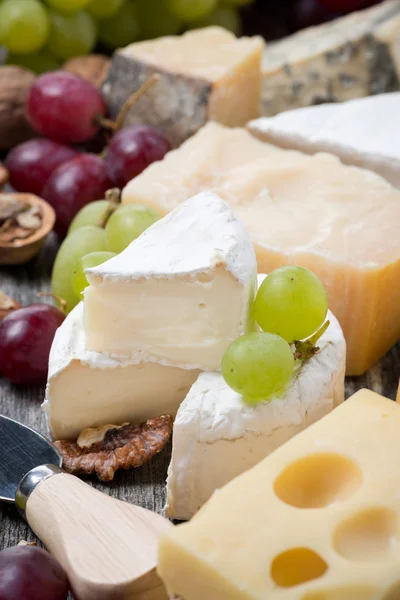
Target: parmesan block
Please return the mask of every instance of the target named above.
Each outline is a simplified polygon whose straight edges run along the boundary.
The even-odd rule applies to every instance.
[[[330,308],[339,320],[347,342],[347,374],[359,375],[374,364],[400,337],[400,246],[398,242],[398,225],[400,221],[400,192],[373,172],[343,165],[338,158],[328,154],[309,156],[299,152],[280,149],[260,141],[241,128],[229,129],[215,123],[209,123],[179,149],[168,153],[162,161],[153,164],[126,186],[123,192],[123,202],[142,202],[165,214],[197,192],[210,189],[230,205],[249,233],[256,251],[259,272],[267,272],[286,264],[297,264],[313,270],[322,280],[328,292]]]
[[[188,32],[180,36],[171,36],[132,44],[114,54],[110,71],[102,89],[111,117],[116,118],[126,99],[154,74],[158,75],[158,82],[139,99],[125,121],[126,125],[143,122],[161,128],[175,147],[192,135],[209,120],[215,120],[229,126],[244,125],[248,120],[259,116],[259,102],[261,91],[261,63],[264,44],[261,38],[257,37],[237,39],[233,34],[220,27],[209,27]]]
[[[325,417],[286,443],[256,466],[217,491],[191,521],[170,529],[163,534],[159,548],[159,572],[169,592],[187,600],[397,600],[400,596],[400,508],[399,503],[400,473],[398,467],[400,452],[400,405],[370,391],[362,390]]]
[[[219,370],[222,357],[229,344],[242,334],[255,328],[252,307],[257,285],[257,267],[255,253],[249,237],[242,223],[237,220],[228,206],[214,194],[204,192],[190,199],[148,229],[119,255],[97,267],[85,271],[90,285],[86,288],[84,302],[84,321],[87,349],[119,356],[130,356],[139,350],[151,359],[168,365],[191,369]]]
[[[46,391],[46,397],[43,407],[47,415],[50,434],[55,439],[76,439],[81,431],[88,427],[95,427],[108,424],[139,423],[163,414],[175,415],[181,402],[200,372],[165,366],[156,362],[147,360],[138,352],[126,360],[121,360],[99,353],[85,350],[86,343],[82,320],[83,306],[81,302],[67,317],[56,333],[50,353],[48,380]]]
[[[213,492],[255,465],[292,437],[328,413],[344,400],[345,342],[340,326],[331,312],[328,316],[331,325],[318,342],[321,351],[300,367],[283,394],[254,407],[246,406],[242,397],[228,386],[220,373],[205,372],[200,374],[178,411],[174,426],[173,448],[167,483],[167,505],[164,514],[171,518],[182,520],[190,519],[210,497]]]
[[[382,93],[399,90],[400,62],[400,3],[396,0],[388,0],[375,7],[348,15],[321,25],[303,30],[282,40],[267,45],[263,58],[263,84],[261,113],[266,116],[272,116],[279,112],[305,106],[342,101]]]
[[[330,152],[338,156],[344,163],[370,169],[381,175],[400,189],[400,149],[398,141],[400,137],[400,92],[393,92],[336,104],[327,104],[287,111],[272,117],[265,117],[251,121],[248,125],[249,131],[261,139],[284,148],[296,149],[309,153],[324,151]]]

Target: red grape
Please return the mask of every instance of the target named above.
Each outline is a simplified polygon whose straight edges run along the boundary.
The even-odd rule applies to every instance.
[[[47,552],[35,546],[16,546],[0,551],[0,600],[67,600],[69,585],[67,576],[57,561]]]
[[[27,118],[33,128],[46,137],[62,143],[79,143],[87,141],[95,135],[100,126],[96,121],[96,117],[104,117],[106,113],[106,107],[99,90],[91,83],[75,74],[64,71],[53,71],[37,77],[30,90],[27,102]]]
[[[127,184],[130,180],[139,174],[149,165],[155,161],[161,160],[171,147],[169,142],[163,133],[154,127],[147,125],[132,125],[121,130],[114,135],[109,144],[106,158],[106,162],[109,176],[119,188]]]
[[[324,7],[330,10],[335,11],[342,11],[347,13],[356,10],[360,8],[365,4],[365,0],[318,0],[319,4]]]
[[[13,148],[8,155],[5,163],[9,173],[10,183],[17,191],[24,192],[29,192],[40,196],[47,181],[54,170],[60,165],[80,154],[76,149],[63,145],[48,139],[41,138],[37,138],[25,142]]]
[[[97,155],[85,153],[63,164],[56,169],[51,176],[43,191],[43,198],[52,205],[56,213],[55,232],[62,237],[66,235],[69,226],[73,218],[82,207],[90,202],[103,198],[106,190],[114,186],[108,177],[104,160]]]
[[[292,31],[296,31],[307,27],[314,26],[341,16],[344,13],[329,10],[321,5],[317,0],[299,0],[295,5],[289,15],[289,26]]]
[[[49,304],[34,304],[12,311],[0,324],[0,370],[2,375],[14,383],[23,384],[37,384],[46,382],[50,349],[56,330],[61,324],[65,317],[61,311]]]

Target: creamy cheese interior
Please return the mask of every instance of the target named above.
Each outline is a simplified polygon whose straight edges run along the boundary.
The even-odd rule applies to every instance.
[[[101,352],[124,355],[140,350],[169,364],[197,366],[211,370],[219,370],[222,355],[229,344],[247,329],[248,309],[242,285],[228,272],[220,267],[211,272],[200,274],[195,277],[156,278],[122,281],[104,279],[99,285],[90,285],[85,292],[84,324],[86,331],[88,348]]]
[[[199,374],[198,370],[186,370],[146,361],[141,354],[137,353],[128,360],[114,359],[107,355],[85,350],[86,343],[82,320],[83,305],[81,302],[67,317],[56,333],[50,353],[48,381],[46,389],[46,399],[43,407],[47,414],[49,429],[53,439],[76,439],[83,429],[112,423],[118,425],[125,422],[138,423],[163,414],[175,415],[180,404]]]

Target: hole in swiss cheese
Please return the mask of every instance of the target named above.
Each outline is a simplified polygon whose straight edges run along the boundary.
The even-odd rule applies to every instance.
[[[327,563],[315,552],[307,548],[300,547],[293,548],[280,554],[274,558],[271,568],[271,576],[273,580],[278,586],[286,588],[291,587],[319,578],[327,571],[328,567]]]
[[[299,508],[323,508],[349,499],[360,488],[363,478],[361,470],[355,462],[343,455],[332,453],[319,453],[309,455],[295,461],[285,468],[274,482],[274,490],[279,499],[287,504]]]

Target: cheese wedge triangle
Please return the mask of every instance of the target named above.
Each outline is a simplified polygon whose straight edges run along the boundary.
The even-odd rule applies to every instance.
[[[190,199],[166,217],[153,225],[118,256],[95,268],[86,271],[90,286],[85,290],[84,309],[84,321],[87,349],[126,357],[140,351],[163,364],[218,371],[223,353],[232,341],[253,327],[251,308],[256,288],[256,258],[250,239],[244,227],[234,216],[230,208],[216,195],[205,192]]]
[[[257,465],[216,492],[190,522],[173,528],[160,540],[159,571],[170,594],[189,600],[393,600],[400,598],[400,513],[399,502],[400,474],[397,461],[399,451],[400,405],[368,390],[361,390],[321,420],[293,438]]]

